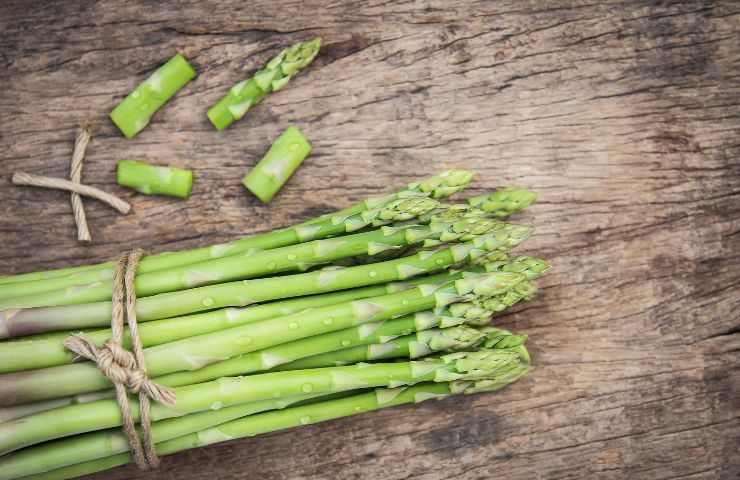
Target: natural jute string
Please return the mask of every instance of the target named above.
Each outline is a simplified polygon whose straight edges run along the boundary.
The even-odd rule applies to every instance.
[[[15,172],[12,178],[12,182],[16,185],[23,185],[66,190],[96,199],[108,204],[125,215],[130,209],[131,205],[115,196],[94,187],[59,178],[41,176],[28,174],[24,172]]]
[[[75,142],[70,170],[70,180],[75,183],[80,184],[81,182],[82,164],[85,154],[87,146],[91,139],[90,129],[86,126],[84,126],[79,129]],[[78,232],[78,241],[91,242],[91,237],[81,196],[77,193],[71,192],[71,202],[74,216]]]
[[[69,336],[64,343],[65,347],[80,356],[95,362],[100,370],[115,386],[116,398],[122,414],[124,431],[128,439],[135,462],[141,469],[156,468],[160,463],[155,451],[151,433],[150,398],[166,405],[174,405],[176,398],[173,390],[150,381],[147,377],[142,343],[139,336],[136,315],[136,296],[134,282],[136,269],[143,254],[142,249],[120,256],[113,279],[111,337],[100,349],[82,334]],[[135,422],[128,399],[127,388],[139,395],[140,422],[142,431],[143,446],[135,428]],[[133,354],[123,347],[124,331],[124,315],[128,324],[132,345]]]

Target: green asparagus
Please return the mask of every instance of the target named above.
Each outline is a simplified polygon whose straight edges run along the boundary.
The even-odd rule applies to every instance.
[[[470,301],[479,296],[489,297],[504,293],[523,280],[524,276],[516,273],[498,272],[478,275],[473,286],[470,278],[459,279],[449,286],[423,285],[396,293],[307,310],[290,315],[260,321],[145,349],[144,356],[149,375],[154,377],[184,370],[196,370],[241,354],[253,352],[284,343],[329,332],[333,332],[365,323],[376,322],[436,307],[442,308],[459,301]],[[0,406],[8,406],[95,391],[109,387],[108,379],[90,362],[5,374],[0,377]]]
[[[411,196],[426,196],[436,199],[445,198],[464,189],[472,179],[473,173],[466,170],[449,170],[442,173],[408,185],[398,192],[380,199],[376,198],[366,200],[346,209],[330,214],[323,215],[315,219],[288,228],[246,237],[227,243],[178,252],[168,252],[144,257],[139,264],[138,273],[145,273],[195,263],[206,260],[245,252],[250,250],[275,248],[333,235],[338,232],[328,233],[322,237],[323,228],[315,228],[317,223],[324,225],[340,225],[351,216],[364,211],[381,208],[393,201]],[[13,297],[35,292],[53,290],[64,286],[81,284],[112,277],[115,262],[107,262],[99,264],[75,267],[23,274],[0,278],[0,299]],[[26,290],[32,282],[98,270],[101,276],[87,282],[74,282],[63,285],[56,285],[49,289],[30,292]],[[16,294],[4,294],[4,286],[11,283],[26,283]],[[304,228],[310,224],[312,228]]]
[[[250,79],[242,81],[233,86],[226,95],[219,102],[209,109],[207,115],[211,122],[218,131],[223,130],[235,121],[241,119],[249,109],[258,103],[268,94],[282,89],[290,80],[295,75],[312,63],[319,51],[321,44],[321,39],[317,37],[310,41],[297,43],[286,49],[268,62],[263,69],[259,70]]]
[[[530,228],[512,225],[496,233],[480,236],[470,241],[453,245],[434,252],[423,251],[411,256],[374,264],[330,270],[225,283],[147,297],[137,300],[137,317],[139,321],[148,321],[230,306],[241,306],[283,298],[315,294],[406,279],[429,272],[435,271],[479,257],[487,251],[505,250],[513,247],[529,236]],[[0,310],[0,338],[19,336],[55,330],[69,330],[94,326],[104,326],[111,317],[111,302],[97,302],[86,304],[41,308]]]
[[[242,184],[264,203],[268,203],[309,154],[312,148],[310,143],[296,127],[290,126],[276,140],[262,159],[242,180]]]
[[[123,186],[133,188],[141,193],[153,195],[166,195],[185,199],[190,196],[193,180],[193,175],[191,171],[168,166],[154,166],[143,162],[131,160],[123,160],[118,162],[117,169],[117,183]]]
[[[161,288],[156,289],[157,279],[175,277],[180,279],[182,285],[200,280],[201,284],[208,281],[209,277],[223,275],[218,271],[211,274],[200,274],[204,264],[211,265],[213,261],[222,260],[217,265],[226,265],[237,269],[239,258],[272,249],[298,246],[305,242],[357,231],[369,226],[381,226],[395,222],[413,219],[420,215],[439,208],[439,204],[434,200],[423,197],[415,197],[405,199],[393,200],[374,208],[345,218],[340,222],[325,221],[308,227],[295,227],[289,235],[293,240],[286,240],[287,245],[272,244],[270,239],[266,242],[259,241],[259,236],[246,238],[232,243],[208,248],[210,253],[206,258],[198,260],[201,254],[189,256],[192,262],[182,265],[174,265],[167,268],[150,271],[147,260],[160,257],[144,257],[137,273],[137,293],[141,296],[153,293],[161,293]],[[82,303],[110,299],[113,268],[96,271],[81,272],[75,275],[32,282],[25,282],[8,285],[0,285],[0,299],[7,299],[4,303],[23,302],[25,298],[37,305],[50,305],[60,298],[72,303]],[[141,277],[147,275],[155,281],[149,281],[150,286],[142,285]],[[147,293],[146,288],[155,289]],[[253,246],[245,250],[246,245]],[[176,253],[168,256],[180,255]]]
[[[463,380],[484,380],[494,378],[498,373],[529,362],[527,351],[522,345],[511,349],[480,350],[471,352],[459,352],[419,361],[367,364],[281,372],[273,372],[243,377],[224,377],[211,382],[176,388],[177,402],[172,408],[157,403],[152,405],[151,416],[154,421],[200,411],[262,400],[288,397],[311,393],[316,394],[382,386],[394,387],[429,381],[444,382]],[[121,424],[121,414],[115,400],[103,400],[93,403],[63,407],[0,424],[0,455],[31,445],[58,438],[113,427]],[[136,401],[132,401],[133,415],[138,422],[138,406]]]
[[[182,55],[176,54],[142,83],[118,105],[110,114],[110,118],[127,138],[132,138],[145,128],[156,111],[196,75],[195,71],[188,63]]]
[[[140,338],[144,347],[149,347],[265,319],[291,314],[310,308],[336,304],[405,290],[420,284],[441,284],[461,277],[461,272],[446,272],[414,278],[401,282],[393,282],[382,285],[364,287],[278,301],[238,308],[228,308],[143,323],[138,327]],[[23,337],[0,343],[0,373],[34,369],[72,363],[75,356],[63,346],[63,342],[71,333],[64,332],[60,334],[55,332],[52,338],[27,340]],[[87,338],[100,347],[112,336],[109,328],[86,333]],[[124,346],[130,348],[127,328]],[[49,336],[53,334],[41,334]]]
[[[280,248],[211,260],[183,267],[138,275],[135,283],[137,296],[145,297],[161,293],[179,291],[199,286],[258,277],[291,271],[308,269],[309,267],[359,255],[371,255],[417,243],[434,244],[469,240],[480,235],[502,232],[515,227],[496,220],[462,218],[453,222],[438,222],[433,220],[429,225],[409,226],[400,228],[386,227],[331,239],[317,240]],[[110,299],[112,287],[111,280],[79,287],[74,287],[12,299],[0,303],[0,309],[41,307],[80,304]],[[435,201],[425,198],[415,200],[423,203]]]
[[[537,197],[534,192],[518,187],[507,187],[489,194],[472,197],[468,200],[470,205],[488,212],[500,217],[506,217],[523,209],[535,202]]]

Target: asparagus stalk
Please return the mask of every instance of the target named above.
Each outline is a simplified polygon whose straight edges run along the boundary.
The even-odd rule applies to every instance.
[[[54,441],[24,450],[0,459],[0,479],[21,477],[63,467],[70,464],[92,460],[128,450],[126,437],[120,432],[101,431]],[[467,327],[453,327],[446,329],[435,329],[401,337],[387,344],[374,345],[383,348],[359,347],[340,351],[345,353],[333,360],[328,359],[323,363],[312,361],[317,366],[312,368],[333,366],[338,360],[350,360],[354,362],[404,357],[414,359],[433,352],[463,350],[478,346],[487,336],[481,331]],[[305,400],[308,395],[304,394],[282,400],[266,400],[189,415],[184,418],[169,419],[154,423],[152,427],[153,439],[157,443],[219,425],[228,421],[269,409],[283,408],[290,404]],[[499,348],[512,348],[523,344],[527,336],[513,335],[503,330],[495,330],[488,334],[495,336]]]
[[[470,205],[500,217],[506,217],[523,209],[535,202],[537,197],[534,192],[518,187],[506,187],[492,193],[473,197],[468,200]]]
[[[312,148],[310,143],[296,127],[290,125],[272,145],[260,162],[242,179],[242,184],[264,203],[268,203],[309,154]]]
[[[112,269],[98,271],[84,272],[71,276],[34,282],[30,285],[24,282],[0,287],[0,299],[7,298],[0,302],[0,310],[11,304],[33,304],[37,306],[51,306],[60,302],[73,303],[83,303],[110,299]],[[219,254],[205,260],[150,272],[140,268],[136,277],[137,295],[144,296],[166,291],[168,287],[173,289],[184,288],[210,283],[230,273],[232,278],[238,275],[241,258],[266,253],[262,251],[282,247],[263,245],[242,252],[239,247],[230,255]],[[295,237],[301,239],[282,248],[301,247],[302,242],[353,232],[369,226],[380,226],[399,221],[412,219],[419,215],[439,207],[435,200],[422,197],[391,201],[378,207],[344,219],[340,222],[325,222],[308,227],[295,228]],[[294,250],[280,250],[286,257],[296,255]],[[272,260],[266,259],[262,266],[263,271]],[[296,268],[301,265],[292,260],[291,267]],[[253,272],[255,263],[254,259],[250,259]],[[297,252],[306,252],[299,248]]]
[[[449,286],[424,285],[396,293],[313,309],[286,316],[265,320],[145,349],[144,355],[149,375],[154,377],[174,372],[196,370],[241,354],[254,352],[299,339],[336,331],[367,323],[376,322],[436,307],[441,308],[456,302],[470,300],[480,296],[488,297],[503,293],[523,280],[524,276],[516,273],[499,272],[479,275],[471,286],[471,279],[459,279]],[[81,363],[37,370],[6,374],[0,376],[0,405],[7,406],[95,391],[109,387],[109,380],[91,363]],[[263,360],[268,369],[277,363],[269,356]]]
[[[383,197],[366,199],[352,206],[333,213],[329,213],[303,223],[302,226],[322,222],[330,218],[336,221],[375,207],[388,201],[422,194],[435,199],[446,198],[464,189],[472,179],[473,172],[466,170],[449,170],[432,177],[408,184],[405,189]]]
[[[418,243],[438,243],[472,239],[478,235],[498,232],[510,228],[507,224],[494,220],[462,218],[454,222],[433,222],[426,226],[396,228],[387,227],[332,239],[318,240],[260,252],[254,252],[203,262],[183,267],[138,275],[135,282],[137,296],[142,297],[229,281],[253,278],[301,269],[359,255],[369,255]],[[28,308],[80,304],[110,299],[112,286],[111,280],[80,287],[74,287],[17,298],[0,303],[0,309],[15,308]],[[414,203],[435,202],[425,198],[415,199]]]
[[[123,160],[118,162],[117,169],[117,183],[123,186],[133,188],[141,193],[149,195],[166,195],[185,199],[189,197],[192,189],[193,177],[192,171],[166,166],[155,166],[142,162],[131,160]]]
[[[132,138],[146,127],[154,113],[179,90],[193,78],[196,74],[195,70],[191,67],[182,55],[177,54],[156,71],[121,102],[116,107],[110,114],[110,118],[127,138]]]
[[[418,403],[432,399],[441,399],[454,394],[469,394],[494,391],[502,388],[524,376],[530,368],[526,363],[520,363],[507,369],[503,369],[491,379],[471,382],[463,381],[456,381],[444,383],[420,383],[407,387],[383,388],[342,398],[292,406],[285,409],[251,415],[227,422],[211,428],[156,444],[157,454],[162,456],[185,450],[228,440],[256,435],[348,416],[394,406],[412,403]],[[129,453],[114,453],[116,449],[110,449],[111,455],[100,459],[74,464],[47,473],[25,478],[25,480],[62,480],[101,471],[128,463],[132,461]],[[189,415],[178,420],[184,421],[193,415]]]
[[[192,371],[181,372],[157,377],[155,382],[173,387],[199,383],[225,376],[241,375],[263,370],[293,370],[347,364],[352,360],[359,361],[368,360],[372,357],[392,358],[393,354],[406,355],[403,344],[390,347],[387,343],[400,335],[410,335],[413,331],[422,332],[431,327],[449,328],[465,324],[480,326],[488,324],[490,316],[520,301],[529,299],[536,288],[527,281],[523,281],[504,294],[493,297],[482,303],[476,302],[457,303],[434,311],[422,312],[381,323],[370,323],[337,332],[323,334],[287,343],[256,352],[245,354]],[[113,398],[113,392],[109,390],[46,401],[0,409],[0,416],[4,421],[66,405],[91,402],[104,398]],[[516,343],[509,342],[498,345],[492,341],[491,330],[500,338],[511,333],[490,327],[482,330],[487,336],[486,348],[514,347]],[[456,318],[451,311],[461,316]]]
[[[374,264],[331,270],[316,271],[299,274],[225,283],[142,298],[137,303],[137,317],[139,321],[148,321],[230,306],[240,306],[284,298],[316,294],[407,279],[428,272],[441,270],[452,265],[463,263],[488,251],[510,249],[529,236],[530,228],[508,224],[503,229],[494,233],[477,237],[470,241],[453,245],[434,252],[423,251],[411,256]],[[94,326],[103,326],[110,320],[111,302],[97,302],[88,304],[26,309],[11,309],[0,312],[0,339],[55,330],[69,330]]]
[[[176,388],[177,401],[173,408],[158,404],[152,405],[151,418],[155,421],[191,413],[249,402],[307,394],[331,393],[357,389],[384,386],[393,387],[431,381],[440,382],[495,379],[497,374],[530,363],[525,347],[520,346],[510,349],[481,350],[472,352],[459,352],[419,361],[369,364],[269,373],[244,377],[224,377],[211,382]],[[64,407],[0,424],[0,454],[5,454],[23,447],[58,438],[118,426],[121,422],[121,415],[115,400],[102,400],[94,403]],[[138,405],[133,401],[132,410],[138,422]]]
[[[411,288],[420,284],[441,284],[461,277],[461,272],[446,271],[439,274],[410,279],[404,282],[392,282],[387,284],[353,289],[271,302],[239,308],[228,308],[143,323],[138,327],[140,338],[145,348],[270,318],[291,314],[307,309],[387,294]],[[0,373],[28,370],[73,363],[74,356],[62,343],[71,333],[66,333],[42,334],[52,338],[27,340],[23,337],[0,343]],[[100,347],[112,336],[109,328],[86,333],[87,338]],[[130,340],[126,328],[125,347],[130,348]]]
[[[425,196],[436,199],[445,198],[465,188],[472,178],[473,173],[466,170],[450,170],[408,185],[398,192],[380,199],[375,198],[363,201],[350,208],[338,211],[334,214],[327,214],[313,220],[287,228],[241,238],[232,242],[180,252],[168,252],[144,257],[139,264],[138,273],[145,273],[195,263],[214,258],[219,258],[256,249],[270,249],[334,235],[343,231],[325,232],[323,228],[345,224],[349,217],[367,210],[382,208],[393,201],[414,196]],[[112,277],[115,262],[106,262],[101,264],[59,269],[41,272],[36,272],[0,278],[0,285],[11,283],[27,282],[62,277],[90,270],[101,270],[99,279],[108,279]],[[4,295],[0,287],[0,299],[23,295],[24,289],[13,295]],[[79,284],[89,282],[75,282],[67,285]],[[322,224],[322,228],[317,228],[316,224]],[[55,285],[52,289],[61,288]],[[312,228],[304,228],[310,224]]]
[[[322,41],[318,37],[306,42],[299,42],[284,50],[270,61],[250,79],[240,82],[232,87],[226,96],[208,110],[207,116],[218,131],[223,130],[235,121],[241,119],[251,107],[257,104],[268,94],[282,89],[290,80],[295,75],[312,63],[319,51]]]

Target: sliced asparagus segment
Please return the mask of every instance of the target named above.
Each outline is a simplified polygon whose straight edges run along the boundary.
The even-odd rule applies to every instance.
[[[273,197],[282,187],[311,151],[312,147],[310,143],[296,127],[290,126],[276,140],[262,159],[242,180],[243,185],[264,203],[269,203]]]
[[[151,195],[166,195],[185,199],[190,196],[193,182],[193,175],[191,171],[174,167],[150,165],[144,162],[131,160],[120,160],[117,165],[117,184],[132,188],[144,194]]]
[[[197,74],[182,55],[177,54],[158,69],[121,102],[115,108],[110,114],[110,118],[127,138],[132,138],[145,128],[156,111]]]

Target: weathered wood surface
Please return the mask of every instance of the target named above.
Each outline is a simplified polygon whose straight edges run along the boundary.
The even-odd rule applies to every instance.
[[[6,273],[106,259],[133,245],[156,251],[208,244],[303,219],[447,167],[469,167],[479,172],[474,193],[513,182],[538,190],[541,201],[521,218],[538,226],[536,235],[522,250],[550,258],[556,266],[537,301],[502,319],[501,325],[530,333],[536,372],[506,392],[395,409],[180,454],[166,460],[160,472],[146,474],[127,467],[95,478],[428,479],[635,478],[740,479],[740,5],[736,2],[689,1],[677,2],[398,1],[335,2],[258,0],[247,2],[4,2],[0,9],[0,246],[0,271]],[[284,46],[315,33],[325,38],[326,47],[314,67],[222,135],[214,132],[203,113],[227,88]],[[125,217],[93,201],[85,202],[95,242],[92,246],[77,245],[68,194],[10,186],[12,170],[67,177],[76,125],[93,120],[96,129],[82,178],[86,183],[118,193],[133,203],[135,212]],[[134,141],[124,140],[105,117],[115,103],[177,48],[196,65],[200,76],[158,113],[148,128]],[[297,124],[315,144],[315,152],[268,208],[246,193],[237,181],[289,122]],[[187,202],[135,195],[114,185],[115,161],[124,157],[153,159],[195,169],[197,180],[193,197]]]

